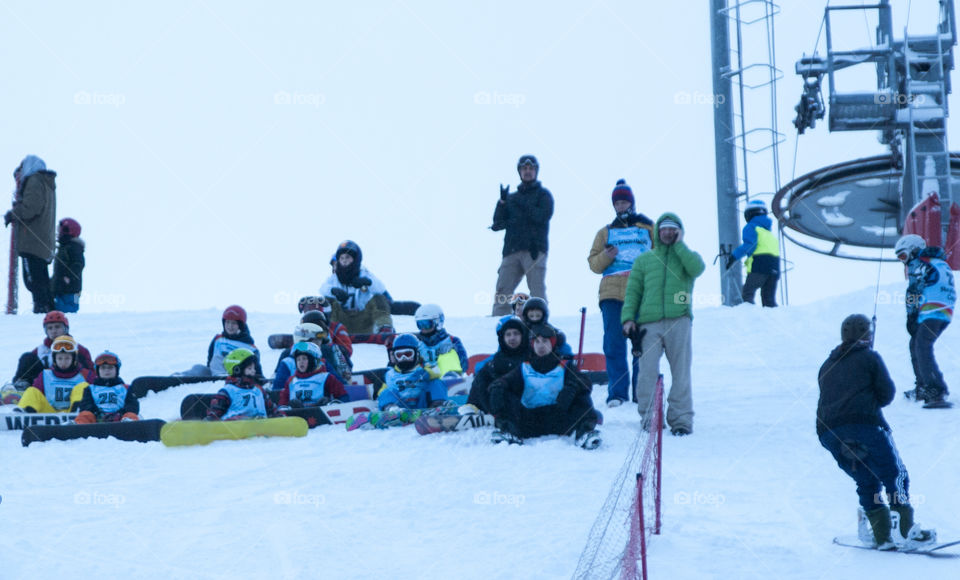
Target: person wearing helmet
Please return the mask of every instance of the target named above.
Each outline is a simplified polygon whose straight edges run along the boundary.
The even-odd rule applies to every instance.
[[[550,326],[556,332],[556,350],[565,360],[572,360],[574,355],[572,348],[567,341],[566,336],[561,330],[549,323],[549,310],[546,300],[536,297],[528,300],[525,304],[521,312],[521,318],[526,325],[531,328],[535,326],[542,325]]]
[[[117,355],[109,351],[105,351],[96,357],[95,362],[96,372],[93,380],[85,391],[78,407],[79,414],[75,420],[77,424],[104,422],[132,421],[139,420],[139,403],[137,397],[129,392],[129,388],[119,376],[120,360]]]
[[[905,265],[908,281],[905,304],[907,313],[906,324],[910,339],[909,347],[915,378],[915,388],[907,394],[916,400],[924,402],[926,408],[945,408],[952,405],[946,401],[949,391],[934,355],[934,343],[951,322],[956,299],[953,273],[945,260],[945,253],[942,248],[927,245],[921,236],[910,234],[900,238],[895,246],[895,254]]]
[[[510,297],[525,276],[531,295],[546,298],[545,282],[548,245],[549,222],[554,212],[554,201],[550,192],[538,182],[539,164],[534,155],[524,155],[519,159],[517,167],[521,182],[515,193],[509,193],[509,186],[500,185],[500,198],[496,206],[491,227],[493,231],[505,231],[501,264],[499,268],[492,309],[492,316],[503,316],[510,313]]]
[[[423,367],[429,372],[432,378],[439,378],[451,373],[460,377],[468,366],[468,356],[460,338],[448,334],[444,326],[445,318],[441,308],[434,304],[423,304],[415,311],[415,319],[419,333],[416,335],[420,342],[420,355]]]
[[[489,358],[476,365],[474,377],[469,393],[467,402],[483,412],[492,413],[489,401],[489,386],[495,380],[505,375],[522,364],[529,357],[529,333],[527,325],[517,316],[510,316],[500,320],[497,328],[498,350]]]
[[[55,338],[52,342],[53,364],[51,368],[43,370],[34,381],[33,385],[24,392],[18,404],[20,408],[27,412],[51,413],[56,412],[70,412],[80,403],[84,391],[93,378],[93,374],[79,366],[79,348],[77,343],[69,334]]]
[[[334,272],[323,284],[320,289],[320,294],[328,298],[331,306],[330,321],[343,323],[351,334],[382,332],[392,332],[393,326],[385,285],[362,265],[362,252],[355,242],[348,240],[341,243],[335,252]]]
[[[280,392],[278,402],[280,406],[305,407],[321,406],[334,402],[346,401],[348,397],[342,382],[333,374],[327,371],[326,366],[323,362],[320,346],[309,341],[298,342],[293,348],[291,354],[294,360],[296,371],[286,382]]]
[[[648,413],[655,392],[658,379],[660,358],[666,354],[673,380],[667,398],[668,405],[666,419],[674,436],[690,435],[693,429],[692,366],[692,317],[691,300],[695,280],[705,271],[705,264],[701,256],[686,245],[682,222],[677,214],[666,212],[658,218],[655,228],[656,245],[649,251],[642,254],[634,261],[627,283],[621,317],[622,333],[629,337],[643,336],[641,345],[643,354],[635,386],[635,397],[644,430],[649,431],[652,413]]]
[[[646,216],[635,212],[635,200],[632,190],[622,178],[616,184],[611,196],[615,216],[612,222],[599,230],[596,235],[588,257],[588,264],[592,272],[602,275],[599,288],[599,302],[603,323],[603,349],[608,377],[607,406],[615,407],[630,399],[629,388],[631,384],[629,367],[627,361],[627,339],[623,336],[620,319],[628,277],[634,261],[640,255],[653,247],[653,221]]]
[[[259,352],[249,331],[247,324],[247,313],[243,308],[237,305],[233,305],[226,308],[222,315],[222,332],[218,334],[212,339],[208,348],[207,369],[204,373],[202,369],[196,369],[198,373],[217,376],[231,374],[225,369],[224,362],[225,358],[229,353],[238,348],[246,348],[259,357]]]
[[[420,342],[413,334],[403,334],[396,337],[390,347],[390,358],[393,364],[385,374],[385,385],[380,392],[377,399],[379,410],[386,411],[404,409],[424,409],[443,405],[447,398],[447,387],[442,381],[431,377],[430,373],[422,367],[420,356]]]
[[[228,374],[225,384],[211,400],[208,412],[204,420],[227,420],[250,419],[284,416],[270,397],[266,394],[261,385],[266,381],[261,375],[259,360],[255,352],[242,346],[231,351],[224,359],[224,367]]]
[[[65,218],[59,221],[58,230],[58,245],[53,268],[53,296],[56,309],[68,313],[78,312],[79,306],[79,298],[82,288],[82,273],[85,265],[84,252],[86,243],[80,238],[81,226],[77,221],[71,218]]]
[[[834,348],[818,372],[819,394],[816,431],[821,445],[831,453],[841,469],[856,481],[861,512],[869,521],[875,547],[880,550],[919,548],[936,542],[936,531],[923,529],[913,521],[914,512],[909,500],[909,476],[893,442],[890,425],[885,420],[881,409],[891,403],[896,393],[896,388],[879,353],[873,350],[871,322],[865,315],[855,314],[847,317],[841,324],[841,344]],[[896,534],[891,534],[891,509],[899,514],[899,527]],[[889,498],[889,507],[883,500]]]
[[[301,323],[309,322],[322,324],[328,327],[333,343],[339,347],[348,361],[352,356],[353,350],[351,337],[345,325],[339,322],[330,322],[330,316],[332,309],[328,300],[322,296],[301,298]]]
[[[45,315],[42,325],[46,336],[41,344],[32,350],[21,355],[13,380],[14,386],[21,391],[25,389],[33,383],[42,370],[52,368],[53,364],[53,354],[51,346],[54,339],[62,335],[70,335],[69,320],[62,311],[52,310]],[[79,366],[84,369],[91,371],[95,368],[89,349],[78,343]]]
[[[327,327],[321,320],[309,315],[319,313],[313,312],[303,316],[304,320],[314,320],[314,322],[303,322],[295,328],[293,334],[294,346],[284,350],[281,354],[274,375],[272,389],[276,391],[282,390],[291,376],[297,372],[297,365],[293,356],[296,346],[300,343],[312,343],[320,349],[320,358],[319,363],[325,371],[330,372],[342,384],[346,384],[352,376],[352,363],[345,357],[340,349],[332,343]]]
[[[776,236],[772,232],[772,221],[767,214],[767,209],[762,200],[753,200],[747,203],[744,213],[745,224],[742,231],[742,244],[726,256],[725,266],[728,270],[735,262],[744,257],[747,274],[742,290],[743,302],[754,303],[756,291],[760,290],[762,307],[776,307],[776,291],[780,273],[779,245]]]
[[[504,375],[494,380],[489,386],[489,409],[496,417],[496,429],[491,438],[492,443],[504,442],[522,444],[524,438],[548,435],[573,435],[577,444],[585,449],[595,449],[601,442],[599,434],[595,429],[598,419],[590,397],[591,387],[574,368],[567,366],[556,351],[556,331],[548,325],[537,325],[530,329],[530,348],[529,359]]]
[[[13,173],[16,185],[12,207],[4,216],[5,227],[13,224],[14,251],[23,261],[24,283],[33,296],[33,313],[45,313],[55,309],[52,293],[48,265],[53,259],[56,246],[56,173],[47,169],[43,160],[34,155],[27,155]]]

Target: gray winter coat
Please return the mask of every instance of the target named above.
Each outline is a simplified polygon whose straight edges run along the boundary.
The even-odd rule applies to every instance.
[[[56,248],[56,195],[55,172],[46,170],[42,160],[33,156],[28,156],[18,169],[20,173],[19,186],[12,209],[16,240],[16,250],[19,255],[27,254],[38,257],[49,263],[53,260]]]

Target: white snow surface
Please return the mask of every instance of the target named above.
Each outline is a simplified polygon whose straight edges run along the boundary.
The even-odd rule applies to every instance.
[[[228,441],[187,448],[103,440],[39,443],[23,449],[16,432],[0,432],[0,518],[6,529],[1,578],[87,577],[184,578],[335,578],[351,576],[493,578],[566,578],[573,572],[597,513],[639,427],[635,405],[606,409],[604,387],[594,387],[594,403],[605,412],[602,447],[587,453],[560,436],[531,440],[522,446],[489,445],[487,430],[421,437],[411,428],[347,433],[342,426],[314,428],[307,437]],[[871,313],[875,290],[865,291],[804,306],[765,310],[750,306],[698,309],[694,322],[694,435],[683,438],[665,437],[663,449],[663,530],[649,545],[650,578],[725,578],[956,577],[957,561],[856,550],[831,545],[833,536],[857,533],[855,486],[819,445],[814,431],[818,368],[838,339],[840,321],[851,312]],[[94,353],[109,347],[122,357],[124,379],[185,369],[205,357],[207,343],[219,326],[219,311],[70,315],[73,334]],[[957,411],[924,410],[899,395],[885,412],[909,473],[919,520],[938,529],[941,540],[960,539],[958,481],[960,458]],[[901,392],[912,387],[900,284],[881,288],[876,344]],[[39,315],[1,317],[2,377],[12,376],[18,354],[35,346],[41,337]],[[446,325],[473,353],[493,351],[495,318],[449,318]],[[142,416],[175,419],[183,395],[217,389],[217,385],[183,386],[143,399]],[[949,327],[936,347],[948,384],[960,373],[960,335]],[[251,313],[250,324],[255,339],[265,347],[267,334],[290,331],[297,316]],[[593,305],[587,316],[585,351],[601,351],[601,319]],[[359,346],[355,358],[358,369],[383,365],[383,347]],[[554,314],[553,319],[576,346],[579,317]],[[414,327],[410,317],[397,317],[401,331]],[[264,365],[271,369],[277,354],[267,352]]]

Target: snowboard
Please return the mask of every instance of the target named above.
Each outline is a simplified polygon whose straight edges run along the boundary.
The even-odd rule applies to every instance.
[[[345,426],[348,431],[352,431],[360,429],[384,429],[392,427],[397,427],[409,425],[415,423],[424,411],[421,409],[410,409],[398,411],[380,411],[356,413],[350,416],[346,421]]]
[[[160,431],[166,421],[158,419],[112,422],[108,423],[80,424],[50,425],[29,426],[24,429],[21,436],[21,443],[25,447],[34,442],[42,442],[52,440],[59,440],[63,441],[75,439],[88,438],[104,439],[112,437],[122,441],[151,442],[160,440]]]
[[[320,407],[284,408],[284,413],[288,416],[300,417],[307,421],[310,428],[322,425],[338,424],[345,423],[348,417],[353,414],[363,412],[368,412],[376,408],[376,402],[372,400],[361,400],[344,403],[335,403]],[[185,397],[181,404],[181,420],[201,420],[206,416],[213,394],[190,394]]]
[[[368,333],[350,334],[351,343],[356,344],[374,344],[385,345],[389,339],[396,335],[391,332],[389,333],[385,332],[383,333]],[[268,336],[268,345],[271,349],[280,350],[292,347],[294,343],[292,334],[281,333],[279,334],[272,334]]]
[[[898,550],[890,550],[891,553],[917,554],[941,558],[960,558],[960,554],[951,552],[940,552],[945,548],[960,545],[960,540],[956,541],[938,543],[931,546],[918,549],[908,550],[896,549]],[[878,551],[873,546],[865,544],[855,535],[849,536],[842,536],[833,538],[833,543],[842,546],[873,551]]]
[[[213,375],[209,376],[145,376],[134,379],[130,385],[129,390],[132,393],[138,398],[142,398],[149,392],[159,392],[169,388],[186,384],[192,384],[206,382],[212,382],[225,380],[226,376],[218,376]]]
[[[236,440],[264,436],[305,437],[308,431],[307,421],[299,417],[281,417],[277,418],[224,421],[173,421],[165,424],[161,429],[160,440],[167,446],[205,445],[217,440]]]
[[[424,435],[435,433],[461,431],[469,429],[494,426],[494,416],[480,412],[466,413],[462,414],[458,412],[454,414],[437,414],[423,413],[415,422],[415,428],[419,434]]]
[[[68,424],[73,422],[79,413],[74,412],[64,413],[27,413],[16,412],[0,414],[0,431],[22,431],[27,427],[42,426],[51,426]]]

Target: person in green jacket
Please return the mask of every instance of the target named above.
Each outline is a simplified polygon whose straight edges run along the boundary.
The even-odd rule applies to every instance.
[[[693,415],[691,376],[692,348],[692,325],[691,298],[695,279],[705,271],[705,264],[700,254],[691,250],[683,241],[682,223],[678,215],[667,212],[656,221],[656,243],[653,249],[640,255],[634,262],[628,278],[621,318],[624,335],[630,336],[638,332],[642,335],[642,354],[636,386],[636,396],[639,412],[643,418],[643,429],[650,430],[649,417],[646,413],[653,396],[659,372],[659,358],[665,353],[670,366],[672,383],[668,397],[667,421],[674,436],[690,435],[693,430]]]

